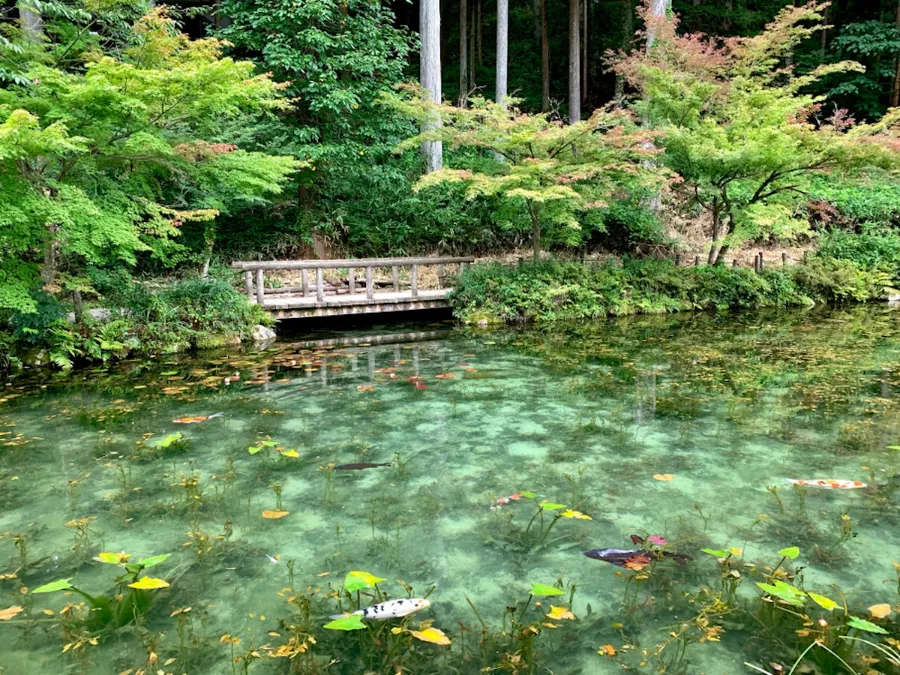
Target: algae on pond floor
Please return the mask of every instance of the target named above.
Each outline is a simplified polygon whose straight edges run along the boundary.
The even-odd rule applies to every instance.
[[[855,668],[890,673],[892,656],[855,638],[896,649],[900,550],[900,344],[898,315],[874,306],[843,311],[647,317],[526,331],[460,332],[432,342],[319,349],[286,343],[261,352],[129,363],[93,372],[11,381],[0,410],[0,672],[30,674],[53,672],[277,673],[460,672],[614,673],[619,671],[726,674],[790,667],[811,643],[821,643],[802,657],[822,673],[847,672],[832,652]],[[381,622],[348,620],[326,630],[329,617],[395,598],[428,596],[427,608]],[[858,480],[868,485],[854,491],[788,485],[786,478]],[[581,552],[606,548],[631,550],[612,566]],[[350,571],[386,579],[347,591]],[[173,420],[221,412],[225,415],[188,425]],[[560,591],[559,597],[536,595],[531,584]],[[34,593],[53,582],[65,582],[52,593]]]

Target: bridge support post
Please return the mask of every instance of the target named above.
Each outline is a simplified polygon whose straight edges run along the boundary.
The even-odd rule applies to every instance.
[[[418,295],[417,264],[411,264],[411,295],[416,298]]]
[[[392,265],[392,275],[393,287],[395,292],[399,292],[400,288],[399,287],[399,273],[397,265]]]
[[[253,296],[253,286],[252,271],[245,271],[244,275],[244,279],[245,289],[248,299],[248,300],[252,300]]]
[[[304,268],[305,269],[301,269],[301,279],[302,297],[308,297],[309,290],[308,277],[308,270]]]
[[[324,302],[324,285],[323,272],[322,268],[316,268],[316,296],[318,302]]]
[[[367,299],[373,299],[374,295],[373,282],[373,272],[372,267],[366,267],[365,270],[366,295]]]
[[[256,293],[257,301],[258,305],[262,307],[264,304],[264,271],[261,269],[257,269],[256,280]]]
[[[348,280],[349,292],[351,295],[355,294],[356,283],[355,272],[355,268],[351,266],[348,270]]]

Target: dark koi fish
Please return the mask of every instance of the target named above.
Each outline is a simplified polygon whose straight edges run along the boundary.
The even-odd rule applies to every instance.
[[[686,566],[686,561],[694,559],[686,554],[663,550],[603,548],[591,550],[584,553],[587,557],[603,561],[620,567],[639,570],[651,562],[654,558],[658,560],[665,558],[671,558],[682,567]]]
[[[369,463],[364,462],[360,463],[353,463],[338,465],[332,468],[336,470],[360,470],[379,467],[389,467],[393,465],[390,462],[386,463]]]

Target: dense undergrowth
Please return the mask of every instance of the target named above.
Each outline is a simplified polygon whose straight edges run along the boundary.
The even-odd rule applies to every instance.
[[[36,312],[12,314],[9,321],[10,332],[0,332],[0,369],[21,365],[23,360],[36,365],[48,363],[67,369],[80,362],[104,362],[136,354],[162,354],[237,344],[249,337],[253,327],[259,324],[267,325],[272,321],[264,311],[253,305],[228,282],[221,279],[188,279],[154,285],[136,280],[123,271],[113,272],[96,271],[92,276],[96,299],[102,298],[102,307],[93,312],[86,308],[76,320],[56,296],[42,291],[35,294]]]
[[[570,320],[644,313],[659,313],[688,310],[801,306],[819,303],[862,302],[885,299],[900,282],[900,238],[892,234],[863,234],[837,233],[825,237],[818,252],[796,265],[764,269],[759,275],[751,269],[721,265],[679,268],[669,260],[644,259],[612,260],[604,263],[544,262],[513,267],[496,264],[474,266],[464,274],[453,296],[455,314],[465,322],[523,322]]]

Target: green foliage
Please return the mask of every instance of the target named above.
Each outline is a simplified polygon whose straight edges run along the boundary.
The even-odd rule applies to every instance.
[[[712,219],[710,264],[717,261],[721,249],[751,238],[774,236],[789,238],[807,230],[801,209],[814,174],[868,168],[896,168],[899,159],[891,129],[900,117],[895,110],[874,124],[857,124],[845,111],[837,110],[826,118],[820,114],[822,98],[805,92],[829,74],[862,71],[861,65],[848,61],[824,65],[804,75],[792,77],[781,65],[799,44],[817,31],[807,23],[821,20],[825,4],[810,3],[799,7],[787,6],[760,35],[720,43],[704,35],[676,35],[674,20],[661,26],[653,49],[617,59],[613,67],[639,90],[642,99],[634,107],[652,125],[664,130],[665,163],[682,177],[674,186],[683,201],[708,212]]]
[[[0,91],[0,308],[34,312],[35,305],[29,299],[40,263],[44,284],[53,292],[57,266],[77,269],[87,264],[136,263],[141,251],[160,258],[179,249],[171,243],[183,222],[207,222],[234,204],[262,201],[267,194],[279,192],[288,174],[300,166],[293,159],[245,152],[229,141],[248,120],[283,106],[276,84],[266,75],[252,76],[252,64],[222,57],[222,44],[215,40],[192,40],[179,32],[164,10],[156,9],[127,26],[85,42],[80,36],[96,25],[93,12],[64,17],[82,29],[75,34],[47,29],[47,41],[29,42],[19,66],[27,79]],[[66,53],[65,61],[55,57],[58,49]]]
[[[843,77],[828,90],[827,95],[846,105],[850,105],[864,117],[877,119],[886,112],[883,96],[886,82],[891,84],[896,73],[894,60],[900,49],[900,28],[895,25],[874,20],[847,24],[841,27],[839,36],[830,44],[829,50],[835,58],[852,58],[865,66],[864,72],[855,72]]]
[[[466,271],[453,295],[454,312],[464,320],[477,320],[485,316],[511,322],[550,321],[643,313],[657,313],[693,309],[749,308],[809,304],[809,299],[789,274],[776,270],[759,275],[748,269],[719,266],[679,268],[667,261],[632,260],[620,265],[616,261],[601,265],[551,262],[511,267],[500,265],[476,265]]]
[[[643,160],[654,153],[646,135],[639,132],[625,113],[613,110],[596,110],[588,120],[567,126],[542,114],[528,115],[513,107],[505,107],[480,97],[472,98],[470,108],[434,104],[410,86],[403,96],[385,97],[385,103],[402,114],[417,120],[426,130],[401,144],[400,149],[414,148],[424,141],[442,141],[452,147],[474,148],[485,157],[494,157],[495,161],[477,168],[445,169],[425,175],[416,185],[417,191],[448,183],[464,185],[467,198],[494,200],[512,211],[504,227],[516,226],[515,215],[531,229],[535,260],[539,254],[543,235],[553,242],[578,245],[592,229],[603,229],[602,214],[611,200],[655,184],[660,180],[659,172],[652,172]]]

